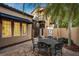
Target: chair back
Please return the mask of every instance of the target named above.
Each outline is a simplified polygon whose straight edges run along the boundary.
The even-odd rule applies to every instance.
[[[50,46],[50,45],[43,42],[38,42],[38,48],[49,48]]]
[[[33,40],[34,44],[37,44],[38,42],[38,38],[34,38]]]
[[[55,45],[55,49],[58,50],[62,49],[63,45],[62,43],[59,43]]]

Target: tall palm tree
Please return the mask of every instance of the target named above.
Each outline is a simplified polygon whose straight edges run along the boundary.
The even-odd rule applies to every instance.
[[[69,32],[68,37],[69,35],[68,44],[70,47],[71,43],[71,33],[72,29],[71,31],[72,27],[72,21],[78,18],[76,17],[79,13],[79,4],[75,4],[71,3],[73,4],[66,4],[68,15],[68,34]]]
[[[46,12],[47,13],[46,16],[49,15],[51,16],[51,19],[52,21],[56,21],[56,24],[57,24],[57,28],[59,28],[59,20],[61,20],[64,19],[65,17],[68,17],[65,20],[67,20],[68,21],[68,31],[69,31],[68,37],[69,36],[68,45],[71,45],[71,28],[72,28],[72,21],[75,20],[76,18],[78,18],[77,16],[78,16],[79,13],[79,4],[48,4],[48,6],[46,7],[47,12]],[[62,16],[64,17],[62,18]],[[64,16],[63,15],[64,15]]]

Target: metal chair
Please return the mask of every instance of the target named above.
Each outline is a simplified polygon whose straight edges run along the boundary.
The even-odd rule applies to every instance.
[[[43,39],[41,37],[37,37],[33,39],[33,54],[37,49],[38,51],[38,43],[40,39]]]
[[[55,57],[58,53],[61,55],[62,55],[62,50],[63,44],[61,43],[59,43],[55,45],[55,54],[54,52]]]
[[[38,38],[34,38],[33,41],[33,53],[35,50],[36,49],[38,48]]]
[[[42,52],[44,52],[45,55],[47,52],[47,55],[51,55],[51,46],[50,45],[43,42],[38,42],[38,50],[39,48],[38,53],[39,54]]]

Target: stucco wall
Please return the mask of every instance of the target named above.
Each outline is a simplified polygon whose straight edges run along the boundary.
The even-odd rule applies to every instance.
[[[32,38],[31,34],[32,34],[31,30],[32,32],[32,27],[31,26],[33,25],[29,24],[28,23],[27,34],[28,35],[20,36],[16,36],[4,38],[0,38],[0,47],[6,46],[9,45],[17,43],[31,39]]]
[[[28,39],[31,39],[32,37],[32,24],[28,24],[28,26],[27,30],[28,28],[27,33]]]
[[[0,47],[6,46],[12,44],[13,44],[27,40],[28,40],[27,36],[17,36],[19,37],[15,37],[3,38],[1,39],[0,37]]]
[[[1,47],[12,44],[20,42],[31,39],[31,32],[32,34],[31,30],[32,28],[30,24],[28,24],[28,28],[26,29],[27,31],[27,35],[23,36],[18,36],[16,37],[12,36],[14,37],[1,38],[0,36],[0,47]],[[0,6],[0,12],[3,13],[15,16],[23,18],[27,19],[26,18],[30,20],[33,19],[31,18],[26,15],[21,14],[14,11],[12,11],[6,8],[4,8]],[[1,27],[1,23],[0,25]],[[1,20],[1,19],[0,18],[0,20]],[[1,30],[0,29],[0,31],[1,31]],[[1,34],[0,33],[0,35],[1,35]]]
[[[76,28],[72,28],[72,33],[71,31],[72,35],[71,33],[72,39],[74,42],[75,43],[78,45],[79,45],[79,28],[77,26]]]

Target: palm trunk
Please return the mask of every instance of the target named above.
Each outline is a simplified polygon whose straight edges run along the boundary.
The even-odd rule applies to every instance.
[[[59,37],[59,15],[56,22],[57,24],[57,41]]]
[[[69,31],[68,35],[69,37],[68,41],[68,45],[69,47],[72,43],[71,40],[71,36],[72,26],[72,22],[74,15],[74,6],[75,8],[74,4],[71,4],[71,8],[69,13],[69,17],[68,21],[69,19],[68,26],[68,31]]]
[[[72,45],[71,44],[71,34],[72,24],[72,20],[69,20],[68,25],[68,37],[69,35],[68,39],[69,37],[68,42],[68,46]]]
[[[58,40],[60,35],[59,30],[59,21],[61,18],[60,14],[61,16],[61,8],[58,13],[57,20],[57,40]]]
[[[68,45],[69,47],[72,43],[71,40],[71,36],[72,26],[72,22],[73,12],[68,16],[70,16],[68,24],[68,39],[69,37],[68,41]]]

